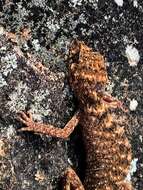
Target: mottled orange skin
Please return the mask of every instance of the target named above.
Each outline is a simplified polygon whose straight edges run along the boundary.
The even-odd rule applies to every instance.
[[[37,123],[33,121],[32,116],[29,112],[26,115],[24,112],[20,112],[20,116],[18,118],[26,127],[21,128],[20,131],[31,131],[61,138],[68,138],[78,123],[81,125],[83,138],[86,152],[86,166],[85,179],[83,185],[82,183],[72,168],[68,168],[65,172],[65,183],[64,190],[74,190],[132,190],[131,184],[127,183],[125,179],[128,173],[132,157],[131,146],[125,134],[123,125],[123,121],[118,119],[117,115],[113,113],[113,109],[118,107],[122,108],[122,104],[120,102],[109,95],[105,94],[105,88],[108,81],[107,73],[103,57],[99,53],[95,53],[83,43],[75,40],[71,43],[69,59],[70,57],[69,70],[69,79],[70,85],[74,92],[79,102],[79,109],[71,119],[65,126],[64,128],[57,128],[49,124]]]
[[[99,53],[95,53],[82,42],[74,41],[71,46],[70,52],[71,62],[69,67],[70,79],[70,84],[79,102],[79,107],[81,115],[79,122],[82,128],[82,133],[86,151],[86,174],[84,184],[85,189],[90,190],[132,190],[131,185],[124,181],[129,171],[130,164],[132,157],[130,144],[125,134],[122,122],[119,122],[116,115],[111,110],[119,106],[118,101],[110,97],[110,101],[106,102],[105,93],[104,89],[108,80],[107,73],[103,57]]]

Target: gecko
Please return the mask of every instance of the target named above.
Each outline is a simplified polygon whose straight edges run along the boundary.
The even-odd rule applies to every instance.
[[[64,177],[65,181],[63,189],[68,190],[132,190],[132,186],[131,183],[126,181],[126,177],[129,171],[132,158],[131,146],[126,136],[123,122],[116,113],[115,109],[122,109],[123,107],[120,101],[108,94],[105,89],[109,79],[108,78],[105,62],[103,57],[99,52],[95,52],[81,41],[73,40],[71,43],[69,50],[69,62],[68,66],[69,80],[69,84],[75,95],[78,101],[78,108],[76,112],[73,116],[63,128],[58,128],[52,125],[35,122],[32,118],[32,113],[20,111],[18,117],[19,121],[26,125],[19,130],[22,131],[32,131],[34,132],[64,139],[68,138],[78,124],[81,128],[86,154],[86,160],[85,177],[82,183],[74,170],[69,166],[64,173]]]

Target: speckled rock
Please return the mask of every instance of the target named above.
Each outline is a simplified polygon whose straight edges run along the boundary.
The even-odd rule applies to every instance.
[[[39,60],[37,56],[31,55],[30,57],[26,57],[13,43],[8,41],[4,33],[1,37],[1,43],[0,50],[1,55],[0,74],[1,78],[0,89],[0,132],[1,130],[0,139],[0,189],[23,189],[37,189],[35,188],[44,189],[54,189],[56,183],[68,165],[68,150],[67,146],[68,140],[64,141],[50,137],[41,137],[38,135],[17,132],[21,125],[16,119],[19,110],[28,110],[33,114],[33,118],[37,121],[44,121],[55,125],[58,127],[63,127],[73,111],[74,107],[70,102],[72,102],[72,96],[69,91],[64,72],[58,68],[55,73],[50,67],[50,60],[48,63],[44,73],[40,72],[35,65],[39,63],[43,59]],[[66,71],[65,63],[59,58],[59,62],[55,60],[55,65],[62,64]],[[54,53],[49,57],[54,59]]]
[[[137,160],[136,168],[130,177],[136,190],[143,190],[143,131],[142,127],[143,119],[143,102],[142,98],[143,94],[143,69],[142,48],[143,40],[142,36],[143,30],[142,22],[143,14],[143,2],[139,0],[131,0],[123,1],[123,5],[120,6],[112,0],[60,0],[56,1],[40,0],[32,0],[28,1],[22,0],[12,0],[6,1],[2,0],[0,3],[0,132],[0,189],[5,190],[17,190],[21,189],[26,190],[47,190],[59,190],[60,187],[59,182],[63,176],[63,172],[68,165],[71,164],[78,169],[80,175],[84,174],[82,166],[83,153],[77,145],[81,141],[80,130],[76,129],[71,138],[65,141],[58,139],[30,133],[21,133],[16,130],[22,126],[16,119],[18,110],[30,110],[35,120],[50,123],[62,128],[74,112],[76,105],[68,85],[67,78],[67,64],[68,47],[72,39],[75,38],[82,40],[96,51],[100,51],[106,58],[107,67],[110,80],[107,90],[114,96],[122,100],[128,109],[132,99],[136,100],[138,104],[135,110],[125,113],[128,120],[128,126],[126,129],[128,137],[132,143],[133,153],[133,160]],[[126,49],[128,45],[135,47],[139,53],[140,59],[137,65],[131,67],[126,56]],[[43,63],[47,68],[42,74],[34,67],[39,63]]]

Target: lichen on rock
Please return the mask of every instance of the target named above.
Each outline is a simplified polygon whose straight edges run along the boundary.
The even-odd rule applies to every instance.
[[[14,190],[26,190],[37,189],[43,190],[47,189],[56,190],[60,189],[58,182],[62,179],[62,173],[68,164],[68,159],[79,172],[79,176],[84,177],[82,158],[82,149],[78,147],[81,140],[80,129],[77,129],[71,137],[71,139],[64,142],[62,140],[30,133],[21,133],[16,130],[23,126],[16,120],[18,110],[26,111],[30,110],[36,120],[53,124],[62,128],[72,115],[76,107],[76,102],[73,97],[72,92],[69,88],[67,80],[68,73],[67,68],[68,60],[67,62],[68,48],[73,37],[83,41],[90,47],[104,55],[108,64],[107,68],[110,81],[109,90],[113,96],[121,100],[129,108],[131,99],[135,99],[138,103],[136,109],[125,114],[128,120],[127,135],[132,144],[133,156],[138,159],[136,171],[131,178],[133,184],[136,189],[142,190],[143,184],[143,169],[142,150],[143,144],[142,140],[143,134],[142,126],[143,118],[142,110],[143,82],[142,47],[143,42],[142,33],[143,1],[120,1],[122,6],[118,6],[113,0],[108,0],[102,1],[96,0],[81,0],[83,1],[72,0],[68,1],[64,0],[52,1],[45,0],[17,1],[12,0],[8,1],[0,1],[0,101],[0,142],[3,138],[7,147],[3,153],[5,156],[0,158],[0,188],[3,190],[9,190],[9,187]],[[140,56],[135,67],[130,67],[125,52],[126,47],[131,44],[138,50]],[[48,68],[41,74],[33,69],[38,61]],[[35,180],[35,176],[39,171],[47,177],[42,184]],[[46,78],[44,73],[47,73]]]

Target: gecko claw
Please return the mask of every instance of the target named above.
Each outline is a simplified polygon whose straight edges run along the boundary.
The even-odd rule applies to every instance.
[[[32,113],[31,115],[30,111],[27,111],[27,115],[31,121],[32,119],[33,121],[32,117]]]
[[[32,119],[31,116],[30,112],[27,112],[26,115],[23,111],[19,111],[18,114],[22,115],[19,117],[26,121],[28,121]]]
[[[18,130],[19,131],[32,131],[33,130],[33,126],[35,126],[34,123],[33,118],[32,120],[32,115],[29,111],[26,113],[22,112],[24,111],[20,111],[18,112],[19,116],[17,116],[17,119],[25,125],[28,127],[24,127]]]

